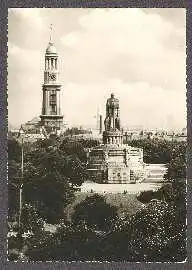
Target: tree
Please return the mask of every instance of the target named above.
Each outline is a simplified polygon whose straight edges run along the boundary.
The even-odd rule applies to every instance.
[[[13,160],[10,160],[8,163],[9,168],[8,171],[8,210],[9,220],[10,220],[14,221],[17,216],[17,215],[19,208],[19,191],[20,173],[20,164]]]
[[[186,256],[185,231],[185,226],[178,221],[174,206],[166,203],[167,202],[155,201],[157,202],[152,202],[132,216],[120,219],[114,227],[115,229],[100,243],[103,250],[102,254],[107,251],[106,255],[115,254],[113,259],[142,262],[143,261],[157,261],[161,262],[170,261],[183,261]]]
[[[84,225],[75,225],[68,223],[64,224],[59,228],[55,234],[46,237],[45,241],[42,241],[30,246],[27,253],[28,257],[32,260],[55,261],[62,260],[66,261],[66,260],[70,261],[79,260],[85,261],[86,260],[96,260],[97,256],[98,250],[99,237],[96,231],[90,228],[88,228]]]
[[[80,142],[72,141],[67,140],[69,139],[65,139],[61,144],[59,148],[62,153],[65,157],[65,161],[64,174],[69,178],[71,183],[74,185],[80,186],[84,181],[87,177],[86,164],[86,154],[82,145]]]
[[[66,139],[61,143],[60,148],[64,154],[65,153],[67,155],[78,157],[82,162],[86,162],[86,154],[84,150],[84,148],[81,142],[73,140]]]
[[[13,160],[17,162],[20,162],[21,158],[21,147],[19,143],[14,139],[12,138],[13,139],[9,139],[8,142],[8,160]]]
[[[84,148],[90,148],[95,147],[100,145],[100,140],[98,139],[81,139],[80,141]]]
[[[71,157],[65,165],[65,175],[71,180],[69,180],[72,185],[77,186],[81,186],[83,182],[87,179],[88,175],[87,177],[86,165],[80,161],[78,157]]]
[[[74,224],[79,224],[77,225],[85,224],[89,227],[98,230],[108,231],[113,225],[113,223],[117,218],[117,207],[111,205],[107,203],[106,202],[104,197],[97,194],[95,194],[95,195],[87,197],[85,200],[76,205],[74,214],[72,216],[72,220]]]
[[[66,136],[70,135],[70,136],[82,134],[89,134],[90,132],[88,130],[80,128],[80,129],[76,127],[72,127],[72,128],[69,129],[69,128],[66,130],[64,135]]]
[[[44,221],[39,215],[36,209],[32,206],[28,204],[24,204],[22,210],[21,223],[21,227],[19,231],[18,223],[17,222],[13,223],[8,223],[9,227],[8,244],[8,256],[10,260],[16,260],[20,259],[20,254],[23,253],[24,257],[23,259],[27,259],[26,254],[29,247],[33,244],[35,239],[36,246],[41,240],[43,236],[44,238],[46,233],[44,230]],[[20,230],[21,234],[20,236],[19,232]]]
[[[64,208],[73,200],[74,196],[74,188],[70,184],[70,179],[66,177],[64,171],[66,158],[57,147],[49,146],[45,144],[43,148],[38,148],[31,152],[26,156],[25,168],[24,181],[24,197],[26,202],[30,203],[36,207],[39,211],[40,215],[47,221],[51,223],[56,223],[59,219],[63,217]]]
[[[142,203],[149,203],[154,197],[154,191],[152,190],[147,190],[149,191],[144,191],[140,192],[138,196],[137,195],[137,200],[141,202]]]
[[[144,162],[149,163],[162,163],[166,164],[170,162],[175,154],[183,153],[183,150],[186,149],[186,142],[168,141],[156,138],[152,139],[147,138],[149,139],[134,140],[130,141],[129,144],[130,146],[143,148],[144,152]]]
[[[82,157],[86,155],[81,144],[77,146],[68,144],[67,146],[62,142],[61,138],[53,137],[45,140],[40,140],[34,143],[28,144],[24,143],[24,180],[23,197],[24,201],[31,204],[38,209],[42,216],[44,218],[48,221],[53,223],[58,222],[59,219],[63,217],[63,211],[66,205],[70,203],[73,199],[76,186],[81,185],[83,181],[87,178],[85,162],[82,162],[79,157],[81,148]],[[15,140],[9,140],[9,213],[12,218],[18,213],[19,197],[19,184],[21,173],[21,148],[19,143]],[[61,145],[66,147],[62,148]]]
[[[165,179],[166,179],[172,182],[176,179],[185,179],[186,177],[186,163],[184,159],[183,161],[183,158],[178,156],[172,159],[168,166],[167,174],[165,175]]]
[[[72,139],[66,138],[61,142],[60,148],[65,154],[75,156],[79,158],[79,159],[82,163],[86,163],[87,160],[86,149],[87,148],[95,147],[99,145],[100,144],[99,140],[91,139],[81,139],[77,141],[75,139],[71,138]]]
[[[161,201],[157,202],[150,203],[147,207],[137,213],[132,219],[130,223],[132,232],[131,231],[132,238],[130,243],[131,247],[132,256],[140,260],[153,261],[181,261],[185,259],[185,226],[177,221],[177,217],[174,206]],[[172,248],[174,245],[174,249]]]
[[[8,206],[9,220],[15,220],[16,217],[18,212],[19,206],[19,185],[21,174],[21,147],[19,143],[14,139],[9,139],[8,142]]]

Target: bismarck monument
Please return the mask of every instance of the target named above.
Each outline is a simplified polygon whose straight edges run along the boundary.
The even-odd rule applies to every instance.
[[[115,95],[111,93],[111,97],[107,100],[106,107],[106,117],[104,122],[105,128],[103,135],[103,142],[100,146],[88,149],[88,158],[87,169],[91,180],[98,183],[110,183],[114,184],[116,183],[120,184],[140,182],[144,180],[148,175],[148,170],[146,169],[146,165],[143,161],[143,149],[139,148],[132,147],[123,143],[123,132],[120,123],[120,119],[119,100],[113,96]]]

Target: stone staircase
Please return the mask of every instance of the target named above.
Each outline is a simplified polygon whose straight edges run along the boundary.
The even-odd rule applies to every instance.
[[[164,176],[167,170],[166,165],[162,164],[150,164],[148,167],[149,171],[149,175],[148,176],[143,182],[148,183],[157,183],[164,182]]]

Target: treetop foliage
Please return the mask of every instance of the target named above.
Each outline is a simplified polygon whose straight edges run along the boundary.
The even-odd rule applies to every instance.
[[[109,229],[113,224],[117,218],[117,207],[108,204],[103,196],[96,194],[95,195],[87,197],[85,200],[76,205],[74,215],[73,213],[72,219],[73,223],[77,225],[85,224],[89,227],[94,228],[97,230],[109,230]]]

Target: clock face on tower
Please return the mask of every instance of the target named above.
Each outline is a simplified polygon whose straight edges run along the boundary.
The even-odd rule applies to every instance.
[[[56,80],[56,74],[52,73],[50,74],[49,75],[50,79],[52,80]]]

